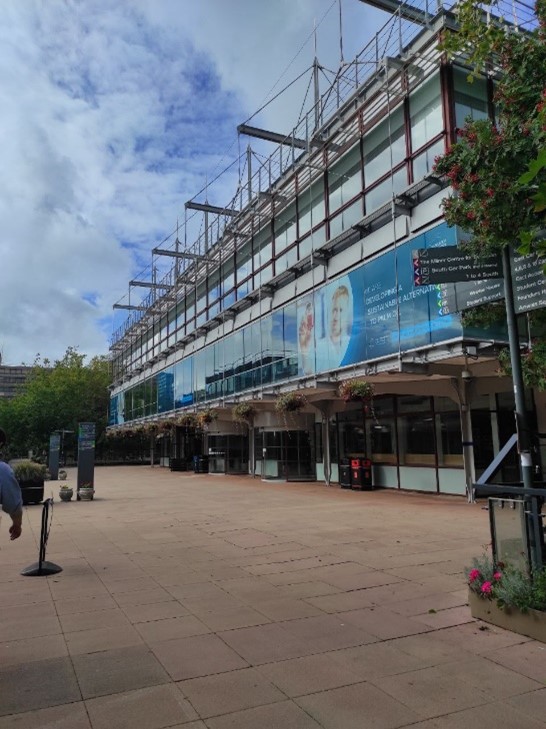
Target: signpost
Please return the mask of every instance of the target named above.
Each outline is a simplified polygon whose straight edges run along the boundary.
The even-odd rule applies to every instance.
[[[84,486],[94,486],[95,441],[95,423],[79,423],[78,442],[78,457],[77,488],[78,490]],[[79,492],[76,499],[80,499]]]
[[[443,312],[460,311],[504,298],[505,302],[515,405],[516,427],[521,474],[524,488],[530,489],[533,485],[531,446],[531,433],[527,418],[516,315],[546,305],[546,281],[541,263],[536,256],[520,256],[505,246],[500,256],[489,256],[479,259],[464,253],[456,246],[443,246],[435,248],[414,250],[412,254],[414,286],[438,285],[440,303]],[[535,566],[543,563],[539,554],[540,544],[534,542]],[[447,285],[452,285],[453,289],[447,289]]]
[[[60,447],[61,437],[60,433],[53,433],[50,437],[49,448],[48,469],[49,467],[50,476],[52,481],[58,480],[59,463]]]

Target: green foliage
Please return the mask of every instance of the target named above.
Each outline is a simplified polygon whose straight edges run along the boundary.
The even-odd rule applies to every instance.
[[[276,411],[280,413],[292,413],[297,412],[303,408],[306,403],[306,399],[303,394],[295,392],[289,392],[278,396],[275,405]]]
[[[527,572],[510,565],[494,564],[488,554],[484,555],[478,558],[474,558],[472,567],[465,569],[469,589],[484,599],[495,600],[500,607],[507,608],[516,608],[523,612],[533,609],[542,611],[546,611],[546,568],[536,570],[531,576]]]
[[[348,380],[340,384],[338,392],[341,399],[342,399],[346,402],[358,402],[369,403],[373,400],[374,390],[374,385],[364,380],[352,379],[354,380]]]
[[[546,390],[546,341],[542,339],[533,342],[532,347],[527,352],[523,353],[521,359],[523,380],[526,386],[532,388],[536,388],[540,390]],[[512,376],[510,353],[508,349],[503,349],[498,356],[501,373],[508,376]]]
[[[499,607],[515,607],[525,613],[533,604],[533,584],[527,575],[519,570],[507,569],[504,573],[502,579],[496,588],[495,593],[495,598]]]
[[[469,0],[461,0],[456,9],[461,32],[445,36],[442,48],[450,55],[464,54],[475,70],[470,76],[485,68],[499,74],[495,95],[496,124],[489,120],[467,121],[459,141],[437,162],[436,172],[448,176],[457,195],[444,201],[444,213],[449,224],[458,225],[472,235],[465,247],[478,256],[513,245],[519,240],[526,252],[533,248],[540,253],[546,253],[546,243],[538,241],[537,233],[545,224],[543,212],[546,207],[546,156],[544,150],[546,146],[546,51],[545,36],[546,4],[541,0],[536,7],[538,25],[532,32],[519,33],[509,30],[500,23],[484,23],[482,6],[492,5],[491,0],[479,5]]]
[[[17,463],[13,464],[13,470],[16,478],[19,482],[28,481],[41,481],[45,480],[46,470],[45,466],[28,460],[24,460]]]
[[[96,426],[96,439],[100,440],[106,428],[108,404],[109,364],[106,357],[94,357],[86,364],[86,356],[81,354],[75,348],[69,347],[62,358],[52,364],[47,360],[42,361],[37,356],[31,376],[18,395],[12,400],[0,401],[0,425],[6,430],[11,455],[26,453],[30,449],[38,453],[48,450],[50,434],[57,430],[72,430],[76,435],[79,422],[94,422]]]
[[[487,304],[462,312],[462,322],[464,327],[472,327],[486,329],[502,322],[506,320],[506,310],[504,302],[497,302],[493,303]]]
[[[233,417],[236,422],[240,422],[248,424],[252,424],[254,418],[257,412],[255,407],[250,403],[242,402],[234,406],[232,412]]]

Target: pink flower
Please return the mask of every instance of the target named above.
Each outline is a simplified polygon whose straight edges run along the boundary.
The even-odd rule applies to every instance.
[[[498,571],[493,574],[493,578],[498,581],[502,579],[502,573]]]
[[[468,579],[470,583],[472,583],[481,577],[481,572],[477,569],[473,569],[469,572]]]
[[[481,586],[481,592],[484,594],[490,594],[492,591],[492,583],[489,581],[485,581]]]

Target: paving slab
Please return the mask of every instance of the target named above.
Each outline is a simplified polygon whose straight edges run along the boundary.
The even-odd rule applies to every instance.
[[[188,474],[143,466],[96,469],[96,500],[56,504],[47,557],[63,566],[63,572],[48,578],[22,578],[19,570],[36,560],[41,508],[25,507],[23,539],[10,543],[6,529],[0,535],[0,729],[177,729],[349,729],[356,727],[431,729],[488,728],[533,729],[546,725],[546,646],[470,618],[463,568],[489,539],[488,514],[461,498],[385,491],[358,493],[311,483],[263,483],[259,479]]]

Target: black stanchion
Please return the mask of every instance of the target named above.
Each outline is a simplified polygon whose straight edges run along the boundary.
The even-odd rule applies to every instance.
[[[41,576],[55,574],[62,571],[62,567],[54,563],[46,561],[46,547],[49,536],[51,526],[52,516],[48,527],[48,516],[51,509],[51,516],[53,512],[53,498],[48,498],[43,503],[41,530],[40,538],[39,561],[33,564],[21,571],[21,575],[26,576]]]

